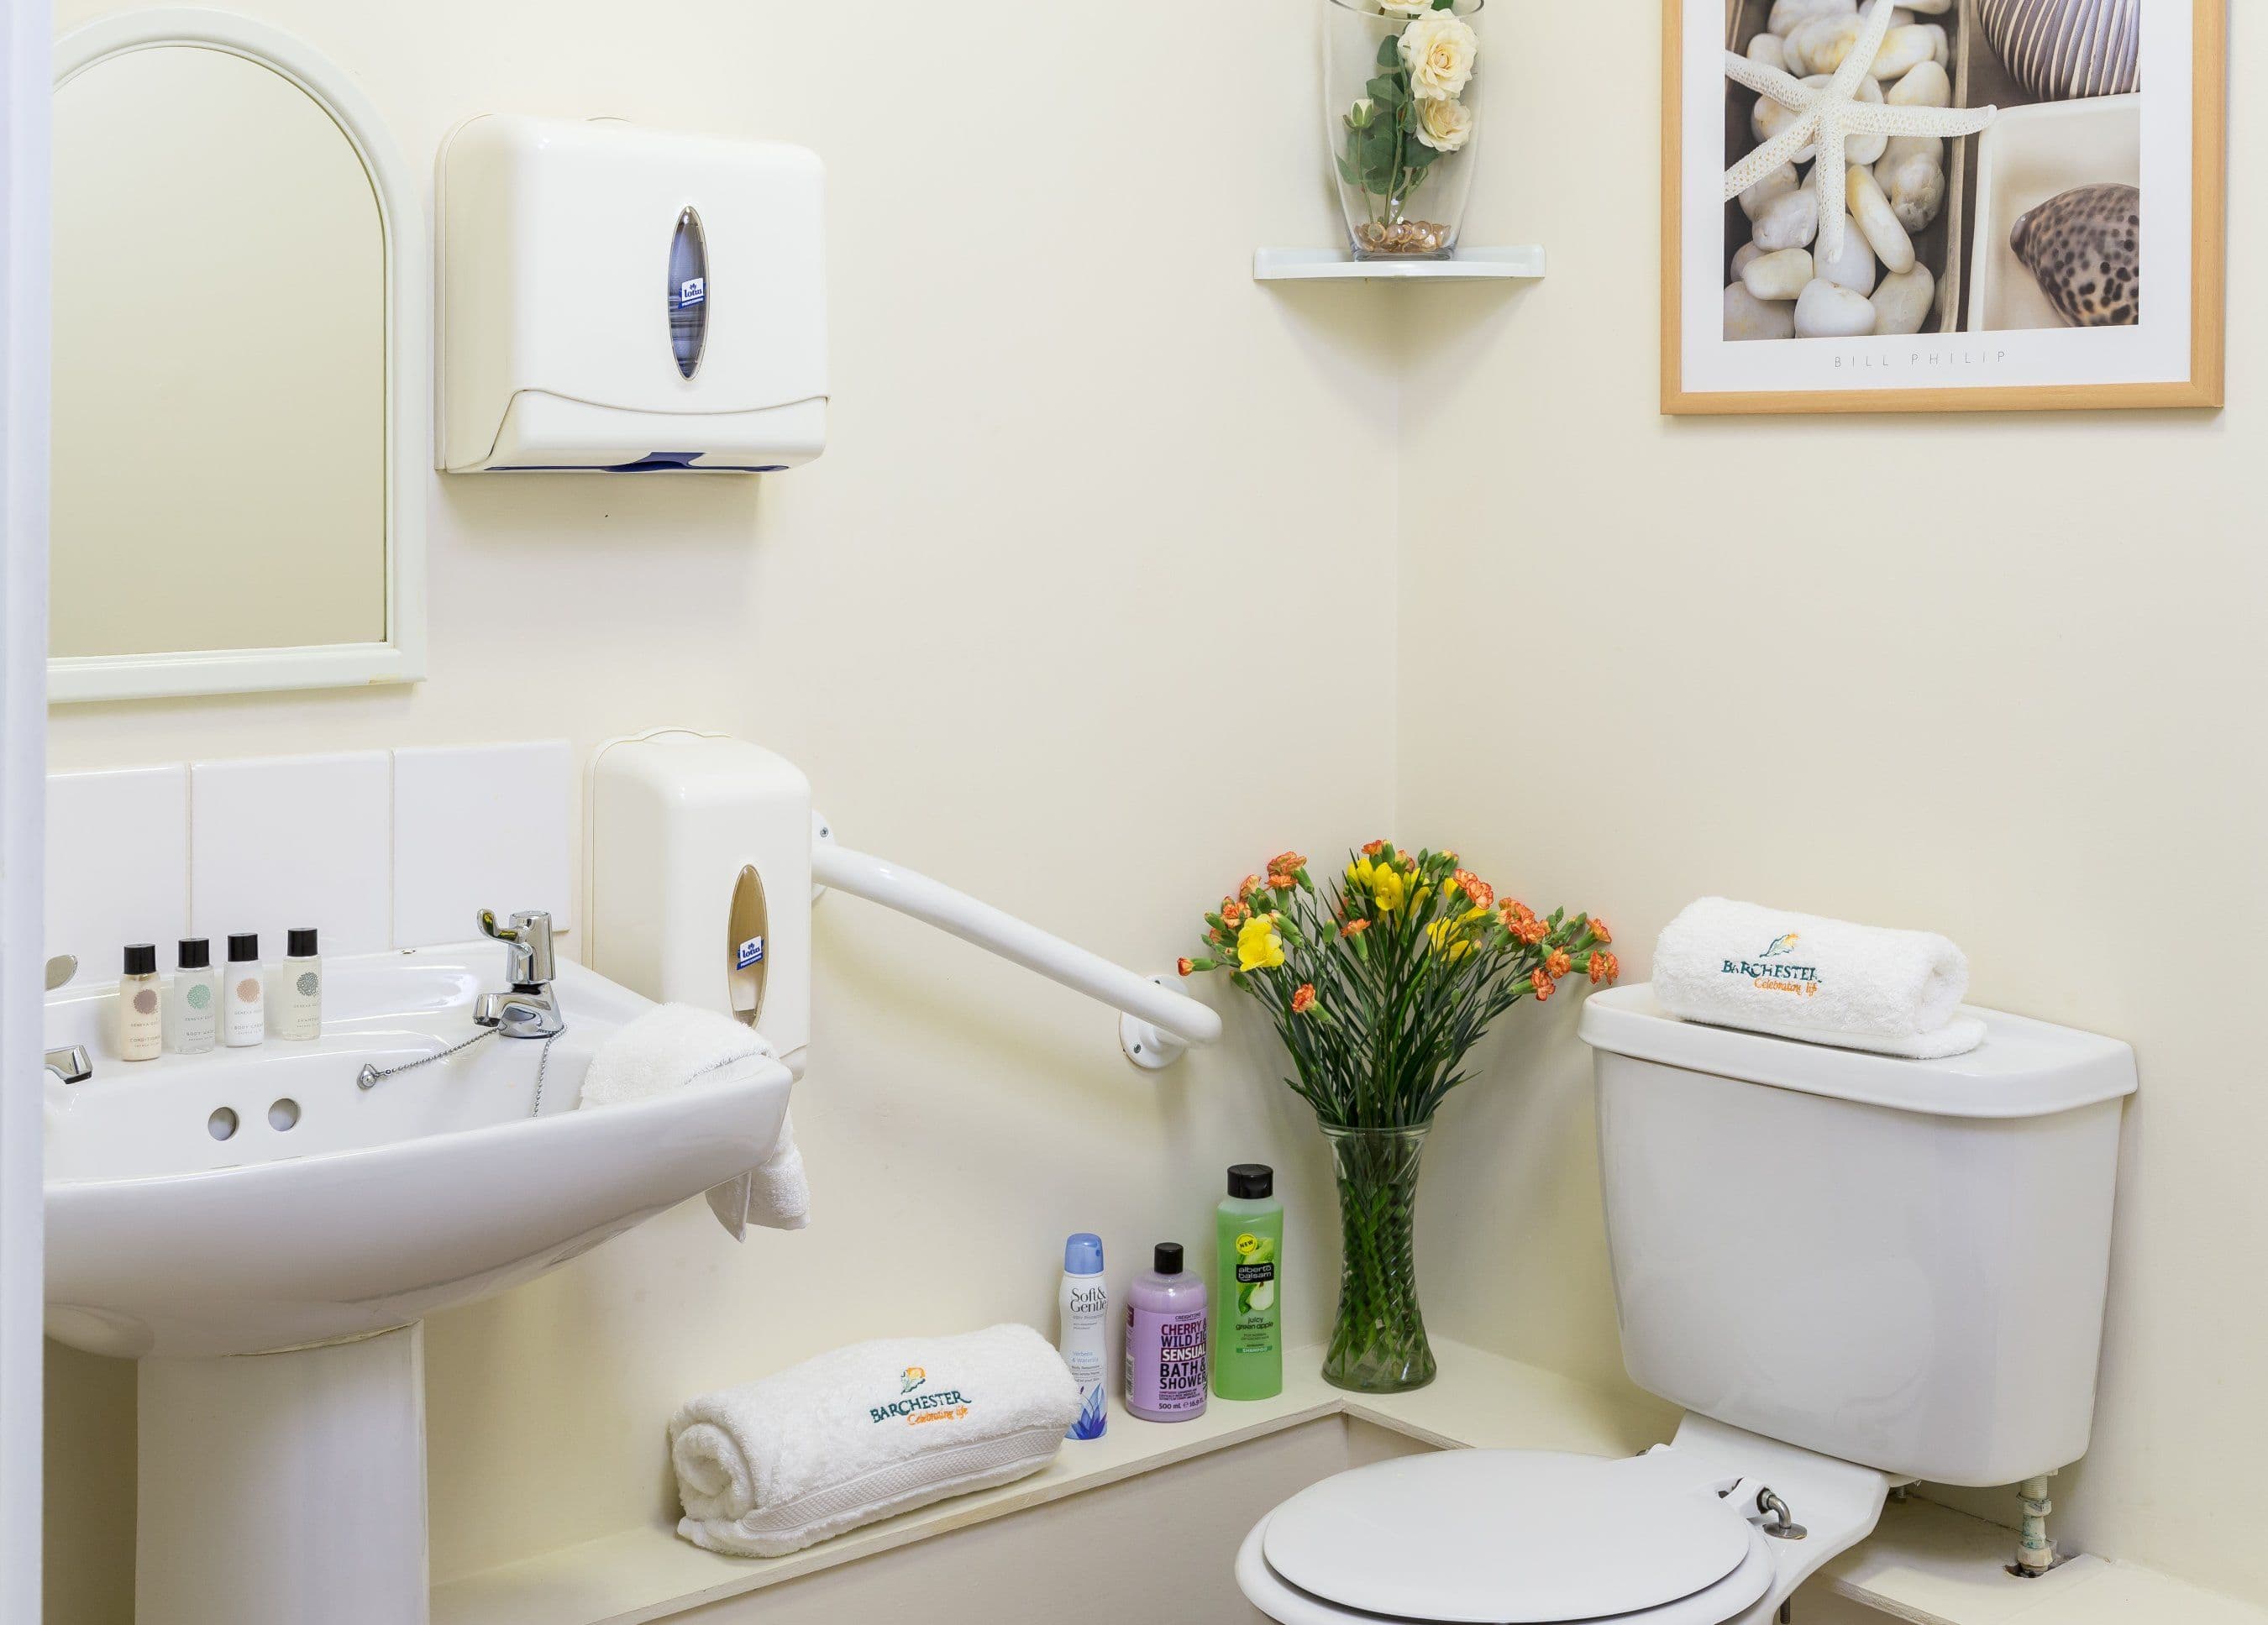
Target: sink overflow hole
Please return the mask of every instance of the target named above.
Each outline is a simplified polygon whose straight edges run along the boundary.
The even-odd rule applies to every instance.
[[[295,1101],[287,1098],[276,1100],[269,1108],[268,1120],[272,1129],[280,1131],[286,1131],[295,1127],[299,1119],[300,1109]]]
[[[225,1141],[232,1137],[238,1129],[238,1114],[231,1108],[224,1107],[213,1111],[208,1121],[208,1131],[216,1141]]]

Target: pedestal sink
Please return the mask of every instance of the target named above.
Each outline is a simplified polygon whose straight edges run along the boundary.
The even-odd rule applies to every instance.
[[[637,1104],[577,1112],[582,1079],[594,1048],[648,1001],[579,967],[562,964],[556,987],[569,1027],[551,1043],[489,1036],[453,1055],[441,1053],[475,1035],[474,999],[504,985],[502,949],[485,945],[332,960],[321,1040],[125,1063],[105,1029],[114,989],[99,985],[48,995],[46,1043],[87,1045],[95,1075],[68,1088],[48,1078],[46,1166],[46,1329],[63,1343],[140,1362],[136,1625],[414,1625],[428,1617],[421,1317],[521,1284],[762,1159],[775,1143],[790,1097],[790,1072],[771,1060]],[[359,1088],[358,1072],[440,1056]]]

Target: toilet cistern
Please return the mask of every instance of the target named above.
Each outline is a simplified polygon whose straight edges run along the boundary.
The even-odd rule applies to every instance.
[[[1621,1460],[1521,1451],[1452,1452],[1374,1464],[1315,1484],[1261,1518],[1239,1555],[1236,1575],[1247,1599],[1283,1625],[1491,1621],[1530,1625],[1763,1625],[1808,1577],[1874,1530],[1890,1487],[1912,1481],[1996,1487],[2055,1470],[2084,1454],[2091,1429],[2123,1100],[2137,1085],[2132,1052],[2117,1040],[1985,1011],[1981,1046],[1942,1061],[1901,1059],[1675,1020],[1638,985],[1593,994],[1578,1028],[1594,1051],[1602,1188],[1624,1366],[1634,1383],[1687,1408],[1672,1444]]]

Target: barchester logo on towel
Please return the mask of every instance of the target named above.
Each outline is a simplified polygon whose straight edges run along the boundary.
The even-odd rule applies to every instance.
[[[900,1396],[881,1405],[869,1407],[870,1420],[874,1425],[902,1419],[908,1426],[965,1419],[972,1407],[957,1388],[916,1393],[915,1390],[925,1385],[929,1376],[923,1366],[909,1366],[900,1375]]]
[[[1790,959],[1800,937],[1793,931],[1776,938],[1760,952],[1757,961],[1724,960],[1720,974],[1746,977],[1760,990],[1786,993],[1804,998],[1816,995],[1821,982],[1816,967],[1794,964]]]

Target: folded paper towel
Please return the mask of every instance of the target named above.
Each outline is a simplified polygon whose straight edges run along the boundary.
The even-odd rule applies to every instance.
[[[582,1088],[579,1107],[599,1107],[642,1099],[772,1055],[770,1048],[751,1027],[720,1013],[682,1004],[663,1004],[637,1017],[614,1033],[594,1054]],[[706,1199],[721,1224],[739,1241],[748,1224],[793,1231],[808,1224],[809,1194],[805,1168],[792,1133],[792,1117],[784,1117],[778,1139],[770,1155],[758,1166],[708,1191]]]
[[[1006,1324],[958,1336],[880,1340],[837,1349],[755,1382],[700,1396],[681,1407],[668,1425],[669,1445],[684,1512],[678,1533],[706,1549],[734,1555],[777,1556],[906,1510],[1029,1474],[1053,1459],[1079,1408],[1079,1387],[1053,1345],[1027,1326]]]
[[[1967,988],[1967,960],[1956,945],[1935,933],[1870,927],[1711,897],[1690,904],[1660,934],[1651,972],[1654,995],[1665,1009],[1683,1018],[1911,1058],[1937,1058],[1964,1053],[1984,1040],[1983,1021],[1957,1013]]]

